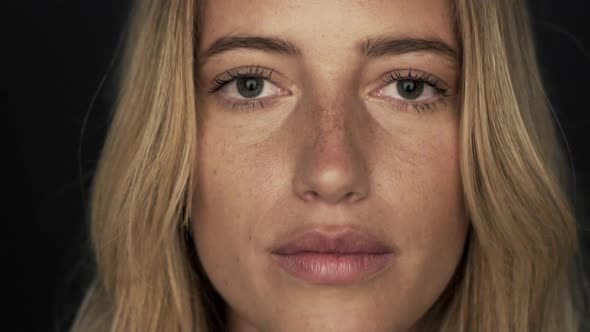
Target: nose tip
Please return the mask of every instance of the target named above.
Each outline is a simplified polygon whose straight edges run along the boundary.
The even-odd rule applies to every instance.
[[[368,195],[369,189],[369,183],[362,158],[359,153],[356,153],[352,147],[341,144],[335,149],[318,151],[312,151],[308,154],[307,159],[303,161],[295,180],[294,188],[298,196],[306,202],[322,201],[329,204],[344,203],[353,203],[362,200]]]

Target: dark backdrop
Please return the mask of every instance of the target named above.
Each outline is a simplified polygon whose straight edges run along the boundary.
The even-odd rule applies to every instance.
[[[129,0],[74,1],[70,0],[36,0],[22,4],[3,13],[18,22],[8,30],[8,47],[2,51],[8,55],[4,80],[10,87],[3,92],[9,102],[2,113],[9,115],[5,148],[13,154],[2,159],[8,165],[5,207],[2,220],[5,243],[3,272],[8,278],[6,294],[14,294],[14,301],[4,297],[14,313],[3,327],[12,326],[11,331],[65,331],[92,272],[92,262],[88,255],[85,212],[87,207],[89,185],[108,124],[108,116],[113,102],[118,46],[129,6]],[[540,60],[548,92],[560,120],[571,150],[576,180],[578,213],[586,227],[590,227],[584,212],[588,200],[584,200],[590,186],[589,130],[590,92],[590,32],[586,6],[583,0],[534,0],[531,7],[534,17]],[[586,239],[585,248],[590,247]]]

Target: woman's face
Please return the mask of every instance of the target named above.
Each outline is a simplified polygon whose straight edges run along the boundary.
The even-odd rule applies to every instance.
[[[442,293],[456,269],[463,251],[468,225],[463,202],[458,156],[459,106],[458,102],[459,52],[448,2],[443,0],[255,0],[249,1],[225,0],[206,2],[199,48],[199,133],[195,205],[192,224],[197,250],[207,276],[228,305],[230,331],[286,332],[291,331],[385,332],[417,330],[419,319]]]

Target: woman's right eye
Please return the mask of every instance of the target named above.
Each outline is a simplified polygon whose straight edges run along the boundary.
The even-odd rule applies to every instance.
[[[233,79],[225,84],[219,91],[219,93],[229,98],[237,100],[252,99],[263,98],[272,96],[276,94],[280,94],[281,89],[266,79],[254,76],[242,76]]]
[[[212,87],[208,92],[211,94],[215,94],[234,110],[237,109],[249,111],[259,107],[263,107],[268,102],[272,102],[279,96],[289,96],[291,92],[278,86],[278,83],[274,83],[273,76],[276,70],[258,66],[249,66],[232,69],[216,77],[212,83]]]

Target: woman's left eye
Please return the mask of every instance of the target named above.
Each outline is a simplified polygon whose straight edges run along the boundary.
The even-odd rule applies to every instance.
[[[437,89],[426,82],[412,79],[401,79],[393,82],[384,87],[380,88],[376,93],[377,96],[388,97],[403,101],[414,102],[419,102],[430,101],[436,98],[440,92]]]
[[[404,70],[406,69],[398,69],[386,74],[381,78],[380,87],[370,93],[371,96],[378,97],[387,100],[399,109],[404,110],[410,106],[419,112],[426,110],[433,111],[437,109],[437,104],[446,97],[450,96],[449,91],[449,85],[434,75],[429,73],[414,69]]]
[[[243,76],[232,79],[234,80],[226,83],[223,87],[219,89],[220,93],[230,98],[238,100],[257,99],[272,96],[280,93],[281,89],[266,79],[254,76]]]

